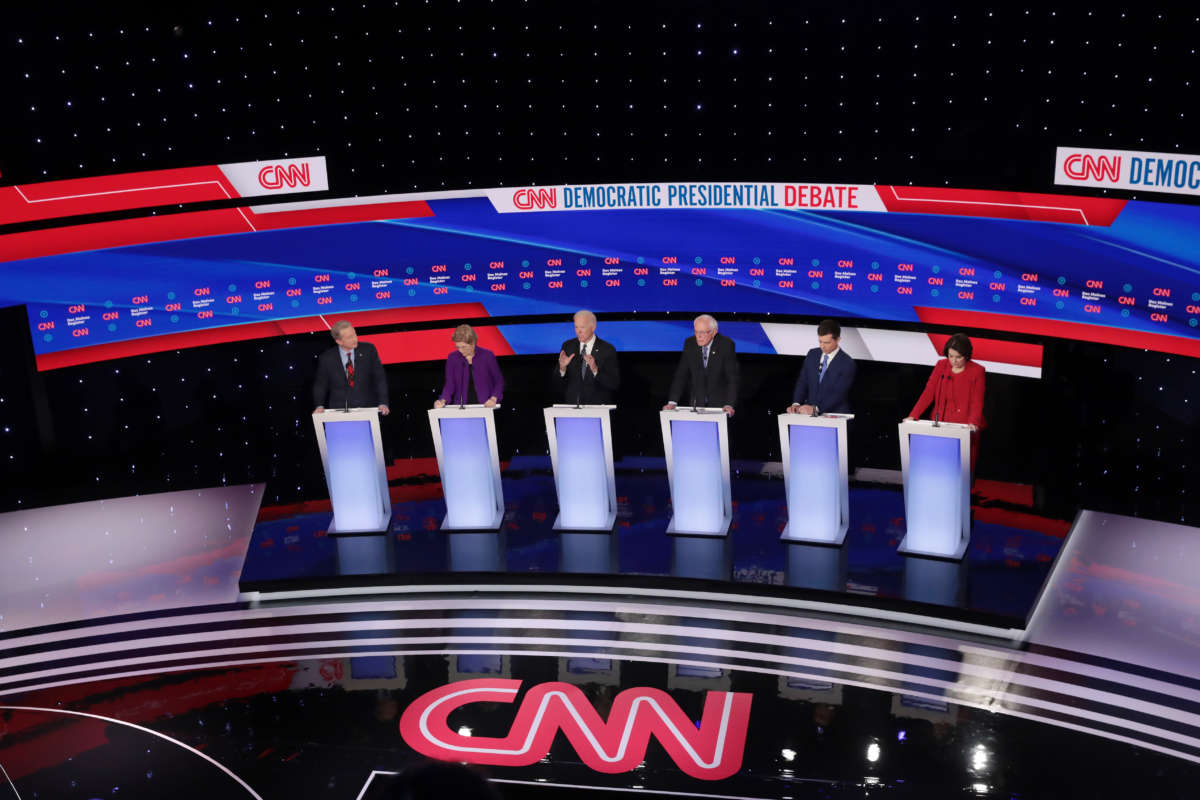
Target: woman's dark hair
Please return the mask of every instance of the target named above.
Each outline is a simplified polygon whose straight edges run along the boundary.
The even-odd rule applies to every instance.
[[[394,800],[501,800],[501,795],[485,776],[473,769],[462,764],[430,760],[406,768],[397,777],[392,785],[390,797]]]
[[[961,332],[952,334],[945,344],[943,350],[943,355],[948,357],[949,350],[953,349],[969,360],[972,356],[973,350],[972,343],[966,334]]]

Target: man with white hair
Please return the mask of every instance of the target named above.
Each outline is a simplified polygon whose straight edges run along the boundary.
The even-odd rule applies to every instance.
[[[615,403],[616,393],[620,383],[620,376],[615,346],[595,336],[597,321],[592,311],[580,310],[574,316],[575,338],[565,341],[560,349],[557,367],[551,376],[557,389],[563,393],[566,402],[583,405]]]
[[[735,412],[739,382],[739,368],[734,341],[718,333],[718,323],[711,315],[705,314],[694,319],[694,336],[687,339],[671,385],[665,410],[673,409],[682,404],[693,407],[721,407],[730,418]]]

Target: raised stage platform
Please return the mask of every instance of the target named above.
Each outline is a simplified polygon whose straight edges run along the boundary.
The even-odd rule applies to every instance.
[[[734,482],[735,526],[727,538],[666,536],[666,478],[652,462],[618,464],[620,515],[612,534],[555,533],[549,465],[530,458],[505,465],[505,522],[499,533],[441,534],[438,486],[414,476],[393,487],[394,525],[386,536],[325,536],[328,510],[258,507],[262,486],[227,487],[0,515],[0,563],[6,564],[0,661],[0,797],[274,797],[386,798],[396,772],[428,755],[478,762],[508,797],[856,798],[861,797],[1187,797],[1200,775],[1200,536],[1195,528],[1087,512],[1068,520],[1037,515],[1028,487],[977,485],[971,548],[963,563],[900,557],[894,548],[905,532],[899,490],[878,473],[852,486],[850,532],[842,548],[781,543],[782,485],[769,466],[742,464]]]

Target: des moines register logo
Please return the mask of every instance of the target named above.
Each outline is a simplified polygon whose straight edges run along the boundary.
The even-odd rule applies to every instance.
[[[610,774],[630,771],[643,762],[650,737],[656,738],[673,761],[684,773],[702,780],[719,780],[735,774],[741,768],[752,697],[749,693],[708,691],[699,724],[692,721],[665,691],[647,687],[630,688],[616,695],[607,721],[601,718],[579,687],[556,681],[534,685],[523,697],[507,737],[473,737],[451,730],[448,715],[462,706],[477,702],[514,703],[522,681],[506,679],[478,679],[457,682],[433,690],[416,699],[405,711],[398,726],[405,742],[418,752],[435,759],[512,767],[532,765],[548,754],[557,732],[561,730],[584,763],[593,770]]]

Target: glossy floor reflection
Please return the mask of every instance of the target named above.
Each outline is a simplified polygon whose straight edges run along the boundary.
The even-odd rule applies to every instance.
[[[895,549],[905,533],[903,497],[899,486],[858,482],[851,487],[850,528],[844,546],[837,547],[780,541],[787,518],[782,479],[760,464],[746,466],[733,481],[734,516],[730,534],[723,538],[666,535],[671,509],[663,461],[626,462],[617,474],[619,509],[615,534],[563,533],[552,530],[556,512],[553,478],[547,459],[517,459],[504,470],[506,514],[500,534],[448,533],[438,530],[445,512],[441,497],[427,486],[403,487],[395,491],[393,537],[325,537],[331,513],[266,508],[255,531],[240,584],[245,591],[323,586],[350,576],[409,581],[417,574],[476,572],[503,573],[512,578],[561,573],[730,582],[748,590],[798,594],[831,593],[837,602],[877,602],[1004,627],[1022,627],[1069,528],[1068,521],[1036,515],[1022,496],[1022,487],[998,487],[999,498],[978,495],[969,554],[962,563],[900,556]]]
[[[395,772],[422,759],[431,739],[478,744],[477,751],[514,746],[515,757],[464,754],[498,782],[505,797],[517,798],[670,796],[768,798],[966,797],[1039,798],[1189,797],[1200,774],[1197,764],[1052,726],[928,697],[759,672],[603,659],[475,654],[352,657],[291,660],[72,687],[69,702],[79,713],[29,709],[52,701],[45,692],[6,697],[0,707],[0,759],[17,796],[74,799],[121,796],[152,798],[320,797],[384,800]],[[467,702],[427,723],[424,734],[409,722],[444,686],[503,685],[510,680],[520,691],[503,702]],[[539,722],[558,734],[523,751],[522,702],[546,690],[558,693]],[[649,696],[660,690],[662,712],[694,723],[692,731],[656,725],[654,711],[628,708],[621,696]],[[727,727],[724,739],[709,738],[721,721],[711,714],[726,697],[741,698],[749,725]],[[618,754],[626,721],[634,731],[654,730],[632,737],[633,761],[602,773],[592,766]],[[727,778],[705,780],[703,765],[726,759],[735,772]],[[587,724],[579,725],[553,710],[571,706]]]

